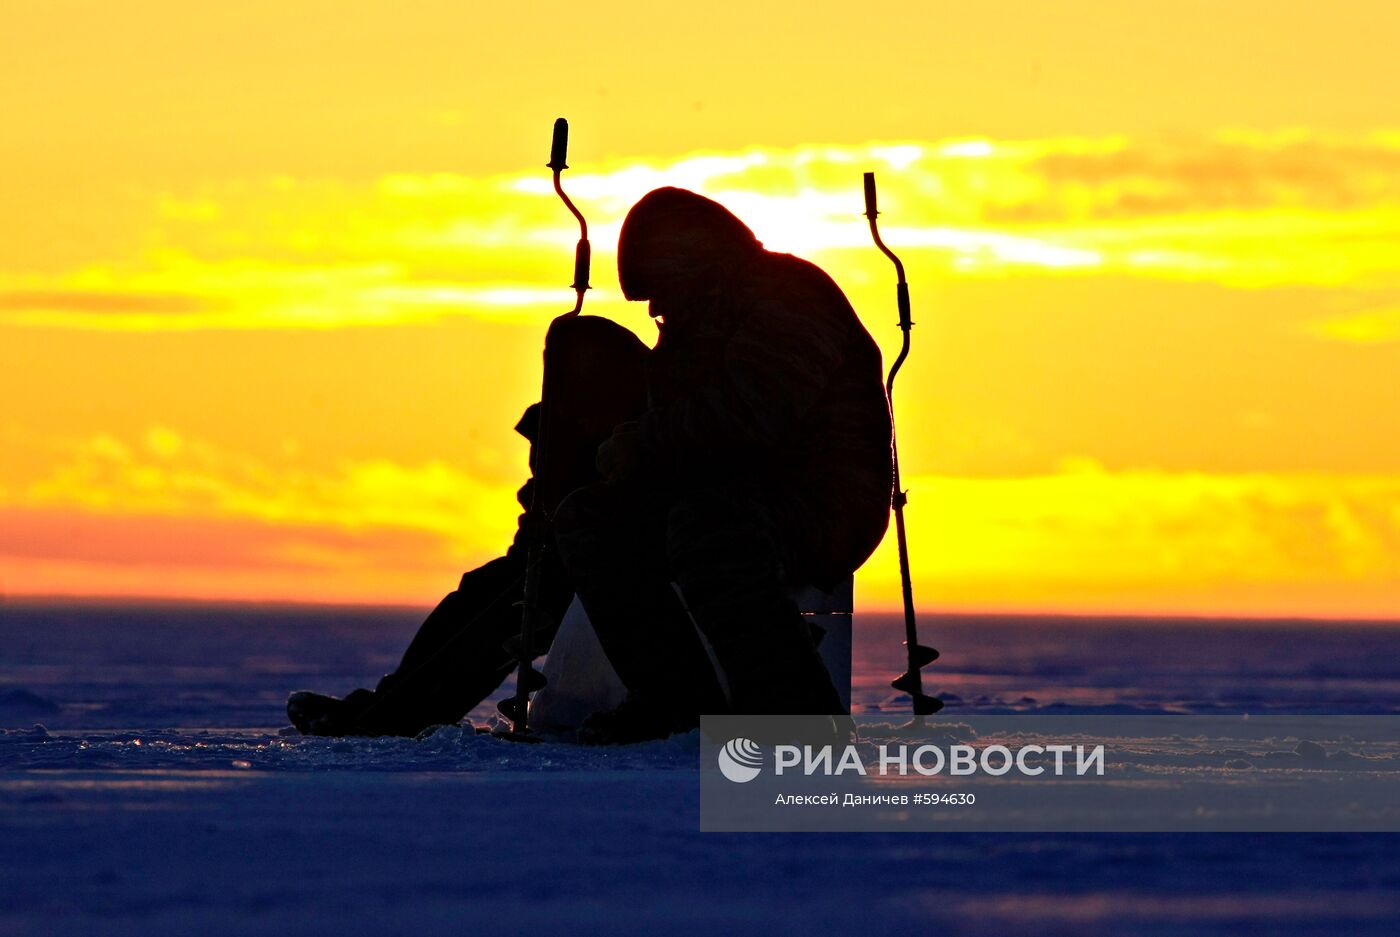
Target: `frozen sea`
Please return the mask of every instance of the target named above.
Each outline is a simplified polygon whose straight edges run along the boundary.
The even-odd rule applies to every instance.
[[[283,734],[285,693],[300,687],[342,693],[390,669],[425,610],[192,605],[10,604],[0,615],[0,935],[483,933],[792,934],[1393,934],[1400,915],[1400,839],[1392,834],[720,834],[699,832],[696,737],[603,751],[556,744],[521,746],[451,727],[420,740],[323,740]],[[1400,623],[961,617],[923,616],[922,627],[945,656],[927,672],[953,713],[1400,713]],[[857,616],[855,701],[862,712],[901,711],[887,680],[900,668],[897,620]]]

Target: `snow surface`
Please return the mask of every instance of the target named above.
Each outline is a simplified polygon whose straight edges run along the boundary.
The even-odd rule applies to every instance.
[[[827,933],[1060,934],[1392,933],[1400,906],[1400,864],[1394,835],[703,834],[699,832],[695,736],[619,749],[515,745],[450,726],[420,740],[310,740],[285,732],[281,707],[290,688],[343,692],[390,669],[422,611],[213,607],[25,607],[0,607],[0,931],[0,935],[480,933],[799,934]],[[1400,628],[1309,623],[1095,622],[966,618],[924,621],[945,657],[929,671],[954,712],[1400,713]],[[894,621],[857,617],[856,701],[864,712],[899,711],[899,697],[884,688],[901,650]]]

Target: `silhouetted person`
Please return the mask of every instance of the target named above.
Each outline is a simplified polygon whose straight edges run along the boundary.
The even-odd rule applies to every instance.
[[[457,590],[447,595],[423,623],[395,671],[382,678],[375,690],[357,689],[342,699],[299,690],[288,700],[288,717],[303,733],[323,735],[415,735],[430,726],[455,723],[499,686],[515,667],[529,542],[527,514],[522,514],[516,536],[505,555],[463,575]],[[514,428],[530,441],[530,478],[516,496],[527,513],[534,499],[544,515],[552,515],[563,496],[597,478],[594,453],[616,424],[645,409],[645,345],[625,328],[598,316],[575,316],[554,325],[548,355],[551,386],[560,390],[549,411],[549,454],[541,465],[539,444],[541,405],[531,405]],[[542,630],[533,641],[534,654],[545,653],[573,593],[552,550],[544,552],[537,621]]]
[[[829,590],[850,575],[875,549],[888,524],[892,477],[890,420],[878,349],[838,287],[819,268],[795,257],[765,251],[748,228],[721,205],[688,191],[666,187],[648,194],[629,212],[619,239],[619,279],[628,300],[648,300],[661,334],[647,361],[648,410],[600,447],[597,466],[607,481],[575,491],[560,507],[555,527],[562,561],[610,660],[630,695],[618,713],[594,718],[585,728],[596,741],[625,741],[692,727],[701,712],[834,714],[845,711],[790,591],[806,584]],[[697,626],[712,648],[728,686],[722,688],[695,631]]]
[[[552,633],[575,590],[629,696],[619,711],[590,718],[582,735],[594,742],[631,742],[693,727],[702,712],[835,714],[844,711],[808,627],[789,595],[799,586],[835,587],[863,563],[881,539],[888,522],[892,478],[890,421],[877,348],[838,287],[818,267],[797,258],[765,251],[747,227],[719,204],[690,192],[667,187],[650,193],[631,210],[623,226],[618,250],[620,283],[627,299],[648,301],[661,335],[633,377],[633,351],[606,320],[579,318],[594,343],[595,380],[637,384],[637,406],[618,410],[625,393],[615,393],[595,409],[637,414],[601,444],[596,412],[561,446],[552,414],[548,461],[564,460],[569,467],[544,476],[547,489],[569,494],[554,513],[557,550],[547,553],[540,615]],[[525,542],[520,535],[505,556],[469,573],[427,619],[400,666],[373,691],[357,690],[344,700],[300,692],[289,701],[289,715],[301,731],[319,734],[414,734],[430,725],[456,721],[499,685],[514,665],[506,645],[519,629]],[[724,676],[718,678],[699,633],[707,639]],[[531,410],[517,429],[532,437]],[[587,350],[574,350],[578,367],[591,358]],[[588,479],[594,447],[598,480]]]

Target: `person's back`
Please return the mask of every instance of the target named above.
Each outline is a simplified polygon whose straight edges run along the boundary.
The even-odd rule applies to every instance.
[[[824,515],[825,543],[810,558],[809,580],[828,588],[857,568],[880,542],[888,524],[892,479],[891,428],[879,350],[839,287],[818,266],[797,257],[765,251],[756,244],[688,281],[685,295],[653,299],[653,314],[664,318],[659,339],[649,357],[647,371],[651,408],[639,422],[644,470],[697,482],[731,480],[756,485],[798,521],[817,511]],[[656,214],[683,214],[703,197],[670,188],[651,195]],[[707,222],[704,237],[736,239],[721,223]]]
[[[810,509],[825,511],[843,533],[830,556],[821,557],[813,573],[814,583],[827,588],[859,567],[879,543],[888,527],[892,479],[891,420],[884,388],[881,353],[840,289],[824,271],[809,262],[788,254],[766,254],[764,275],[756,281],[755,310],[767,319],[764,330],[776,344],[775,350],[790,374],[804,373],[823,382],[821,391],[791,429],[791,437],[775,444],[776,481]]]

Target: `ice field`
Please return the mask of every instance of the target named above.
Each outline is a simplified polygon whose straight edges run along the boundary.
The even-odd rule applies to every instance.
[[[0,932],[10,934],[517,933],[802,933],[1089,934],[1391,933],[1400,908],[1400,863],[1393,834],[700,834],[695,736],[618,749],[514,745],[456,727],[421,740],[325,740],[285,734],[282,704],[290,688],[345,692],[392,667],[422,611],[231,606],[27,606],[0,606]],[[954,712],[1151,713],[1400,713],[1400,628],[1380,624],[968,618],[927,618],[923,626],[945,657],[927,672]],[[899,711],[899,697],[881,687],[900,668],[896,621],[857,616],[855,700],[862,712]]]

